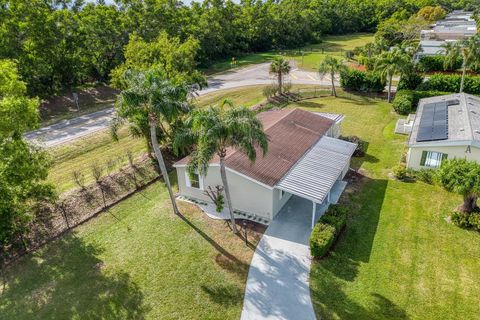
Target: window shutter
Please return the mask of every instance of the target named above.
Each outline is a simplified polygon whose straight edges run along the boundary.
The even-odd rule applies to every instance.
[[[422,154],[420,164],[421,166],[425,166],[426,158],[427,158],[427,154],[428,152],[427,151],[423,151]]]

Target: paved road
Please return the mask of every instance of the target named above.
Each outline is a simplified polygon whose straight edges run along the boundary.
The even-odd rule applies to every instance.
[[[57,123],[26,134],[26,138],[48,148],[56,146],[90,134],[100,130],[108,128],[114,116],[114,108],[113,107],[101,111]],[[275,78],[269,74],[269,63],[263,63],[218,74],[213,76],[208,79],[209,86],[199,92],[199,95],[204,95],[216,91],[224,89],[255,85],[269,84],[274,82]],[[300,70],[294,67],[290,75],[285,79],[293,84],[329,85],[331,80],[327,77],[321,81],[317,73]]]
[[[270,224],[257,247],[251,262],[246,287],[241,320],[254,320],[269,319],[308,320],[315,319],[314,311],[310,296],[309,278],[311,259],[308,242],[311,231],[311,220],[312,202],[293,195]],[[320,217],[326,208],[318,206],[316,217]]]

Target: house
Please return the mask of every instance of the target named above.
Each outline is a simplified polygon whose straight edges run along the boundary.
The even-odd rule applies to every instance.
[[[477,27],[476,22],[473,18],[473,12],[459,11],[458,10],[450,13],[443,19],[438,21],[430,27],[430,29],[420,31],[420,47],[421,49],[415,56],[416,61],[419,61],[421,57],[426,56],[445,55],[444,45],[449,42],[454,42],[474,36],[477,32]]]
[[[342,180],[349,169],[351,157],[356,148],[355,144],[338,139],[340,132],[340,126],[343,116],[334,114],[314,113],[299,109],[283,109],[263,112],[258,115],[269,138],[269,150],[265,156],[259,155],[253,165],[243,153],[232,149],[228,154],[225,163],[233,207],[236,212],[258,217],[266,223],[272,220],[293,194],[312,201],[312,212],[316,212],[316,205],[329,205],[332,190],[344,189],[345,184]],[[188,156],[174,164],[178,177],[179,195],[183,198],[212,203],[203,191],[209,186],[213,187],[222,185],[218,159],[212,159],[206,176],[197,175],[191,180],[186,169],[188,162]],[[316,215],[312,214],[312,228]]]
[[[449,158],[465,158],[468,160],[480,161],[480,98],[472,95],[461,93],[463,94],[454,94],[423,99],[420,100],[410,136],[408,142],[407,167],[414,169],[430,168],[431,169],[439,167],[442,161]]]

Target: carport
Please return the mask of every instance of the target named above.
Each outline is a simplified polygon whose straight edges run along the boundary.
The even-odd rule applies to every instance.
[[[312,201],[311,227],[314,227],[316,220],[316,214],[317,205],[327,205],[337,202],[346,185],[342,180],[349,168],[351,157],[356,148],[356,144],[345,141],[324,136],[299,160],[276,186],[276,188],[308,200]]]

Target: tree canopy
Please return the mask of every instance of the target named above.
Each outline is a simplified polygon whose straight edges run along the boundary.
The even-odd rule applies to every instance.
[[[96,4],[80,0],[0,0],[0,58],[14,59],[18,61],[19,73],[27,84],[29,94],[45,96],[76,86],[97,81],[110,82],[110,75],[120,75],[122,68],[132,63],[144,63],[149,61],[137,60],[139,52],[163,54],[176,44],[184,49],[183,53],[189,68],[204,67],[217,60],[252,52],[296,47],[321,40],[324,34],[342,34],[354,32],[374,32],[378,26],[385,38],[395,42],[411,36],[429,19],[439,16],[438,4],[448,11],[454,9],[479,9],[478,0],[428,0],[423,1],[403,0],[275,0],[251,0],[238,3],[228,0],[207,0],[189,5],[177,0],[116,0],[113,5],[106,5],[102,0]],[[435,9],[424,9],[417,15],[418,10],[426,6],[431,6]],[[191,64],[189,59],[194,53],[196,62]],[[149,55],[149,59],[162,59]]]
[[[12,245],[21,244],[20,238],[28,229],[28,224],[34,217],[34,206],[39,201],[54,197],[53,187],[45,182],[48,174],[49,160],[46,154],[37,147],[30,145],[23,140],[23,133],[37,125],[39,99],[26,97],[26,85],[19,78],[15,63],[7,60],[0,60],[0,247],[1,259]]]

